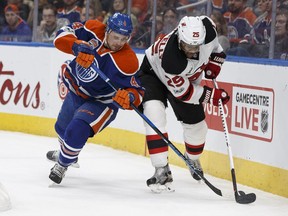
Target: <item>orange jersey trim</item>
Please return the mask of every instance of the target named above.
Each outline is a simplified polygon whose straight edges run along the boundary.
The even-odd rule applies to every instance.
[[[132,75],[136,73],[138,71],[139,65],[138,59],[135,53],[128,44],[125,44],[121,50],[117,52],[111,53],[110,53],[115,64],[120,70],[122,72],[127,75]],[[127,61],[128,60],[130,61]]]
[[[84,26],[87,31],[89,31],[95,35],[95,37],[99,39],[103,42],[105,36],[106,26],[106,25],[101,22],[97,20],[90,20],[86,21],[86,22]]]
[[[77,39],[75,35],[71,34],[69,34],[65,35],[66,36],[56,38],[54,42],[55,47],[63,52],[70,54],[73,54],[72,47],[74,43]]]
[[[95,134],[96,134],[101,131],[105,124],[113,113],[113,110],[109,108],[108,108],[103,111],[105,112],[101,114],[102,118],[95,122],[92,122],[90,125],[92,128]]]
[[[70,73],[66,70],[65,69],[64,75],[70,82],[75,91],[76,94],[84,99],[88,99],[89,98],[88,96],[84,94],[79,91],[79,86],[76,84],[74,82],[71,76],[70,77]]]

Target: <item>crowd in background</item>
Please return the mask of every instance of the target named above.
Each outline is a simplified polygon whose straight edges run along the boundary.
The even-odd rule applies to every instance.
[[[128,7],[128,0],[38,0],[38,8],[37,29],[33,35],[34,0],[0,0],[0,41],[14,41],[27,42],[34,41],[39,42],[52,43],[57,31],[65,25],[75,22],[82,22],[87,19],[97,19],[105,23],[110,15],[116,12],[127,13],[129,9],[133,24],[134,30],[130,43],[132,47],[145,49],[150,46],[153,41],[162,36],[172,31],[177,25],[179,20],[185,15],[198,16],[207,14],[215,22],[218,33],[219,41],[228,55],[252,57],[268,58],[271,38],[275,42],[273,55],[275,59],[283,59],[288,60],[288,0],[277,0],[276,7],[276,15],[274,23],[272,19],[272,0],[213,0],[209,1],[197,0],[156,0],[156,18],[153,14],[154,0],[131,0],[131,7]],[[155,37],[151,38],[152,26],[155,27]],[[271,35],[272,24],[275,29],[275,34]],[[184,7],[192,4],[194,7]],[[155,17],[155,25],[153,23],[153,17]],[[85,9],[89,9],[88,13]],[[89,2],[88,6],[85,5]]]

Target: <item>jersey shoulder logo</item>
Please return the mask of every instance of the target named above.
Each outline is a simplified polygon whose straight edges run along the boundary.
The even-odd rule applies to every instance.
[[[136,80],[137,79],[133,76],[132,75],[130,82],[131,86],[132,86],[139,88],[140,87]]]
[[[74,30],[82,28],[84,25],[80,22],[74,22],[72,25],[72,27]]]

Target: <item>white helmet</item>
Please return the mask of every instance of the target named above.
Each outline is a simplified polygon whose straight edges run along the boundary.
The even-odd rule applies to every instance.
[[[180,21],[178,27],[178,42],[182,41],[190,45],[200,45],[204,43],[205,38],[206,34],[206,30],[200,17],[196,16],[197,17],[192,17],[184,16]]]

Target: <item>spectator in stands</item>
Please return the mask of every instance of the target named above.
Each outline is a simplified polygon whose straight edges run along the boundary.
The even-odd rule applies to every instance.
[[[225,20],[221,12],[216,10],[212,12],[211,17],[211,18],[214,22],[216,26],[216,28],[218,35],[218,40],[222,47],[225,53],[229,50],[230,46],[230,44],[229,40],[227,36],[227,25]]]
[[[143,24],[142,23],[146,17],[148,13],[149,7],[149,0],[132,0],[131,9],[131,13],[133,14],[137,17],[138,21],[139,24]]]
[[[57,18],[64,18],[68,19],[69,23],[78,22],[82,21],[80,19],[81,7],[78,6],[78,1],[76,0],[63,0],[64,6],[63,8],[58,9],[57,16]]]
[[[263,14],[258,17],[255,21],[253,26],[252,35],[253,39],[257,45],[258,44],[269,43],[270,37],[271,28],[272,16],[272,0],[262,0],[262,5],[265,6],[265,10]]]
[[[42,19],[42,13],[44,5],[48,4],[48,0],[39,0],[38,3],[38,13],[37,26],[39,26]],[[33,23],[34,11],[34,4],[31,8],[30,13],[29,11],[29,15],[27,21],[27,22],[31,28],[33,27]]]
[[[161,15],[163,15],[164,10],[167,8],[165,4],[167,2],[164,0],[157,0],[156,3],[156,14]],[[151,12],[152,14],[153,8],[153,4],[151,4],[150,7],[151,8],[149,12],[149,15],[148,13],[146,17],[145,17],[147,21],[147,17],[149,16],[149,20],[152,15]]]
[[[212,7],[212,11],[218,11],[222,13],[223,15],[227,10],[227,2],[224,0],[211,0]]]
[[[19,15],[26,23],[30,12],[30,7],[26,4],[22,1],[24,0],[8,0],[7,3],[8,4],[12,4],[16,5],[19,11]]]
[[[170,33],[171,31],[177,27],[179,20],[179,15],[178,11],[174,8],[167,8],[163,13],[163,25],[164,23],[163,29],[163,33],[166,34]]]
[[[253,11],[257,17],[261,16],[262,14],[266,12],[267,5],[267,1],[269,0],[255,0],[255,3],[253,7]]]
[[[263,14],[262,14],[256,19],[251,32],[252,39],[252,43],[248,49],[252,56],[255,57],[264,58],[268,58],[269,56],[270,37],[271,33],[272,12],[272,0],[263,0],[261,3],[262,10],[264,10],[263,8],[265,5],[265,10]]]
[[[187,9],[177,10],[177,8],[188,4],[190,2],[187,0],[165,0],[165,7],[168,8],[175,8],[178,12],[179,16],[179,20],[186,15],[187,15],[187,11],[192,11],[191,9]]]
[[[103,0],[99,1],[101,2],[102,9],[103,11],[108,13],[109,10],[111,6],[111,0]]]
[[[251,35],[250,35],[252,28],[253,24],[255,21],[257,17],[256,16],[253,12],[251,8],[247,7],[246,4],[247,0],[228,0],[228,11],[224,13],[224,17],[226,20],[228,28],[228,37],[230,41],[231,48],[236,48],[231,50],[229,50],[230,54],[245,56],[249,56],[248,52],[245,50],[245,46],[249,44],[251,40]],[[238,45],[241,44],[241,46]]]
[[[56,7],[57,10],[64,7],[64,5],[63,0],[48,0],[48,3],[51,4]]]
[[[157,0],[156,3],[156,15],[163,15],[163,13],[167,8],[165,4],[166,1],[164,0]],[[149,6],[149,10],[148,8],[146,15],[145,13],[144,19],[139,23],[141,24],[145,22],[151,22],[151,19],[153,11],[153,5],[154,7],[153,1],[151,1]]]
[[[89,12],[90,10],[89,14],[93,13],[94,15],[93,14],[93,19],[97,19],[102,22],[103,22],[104,18],[104,17],[106,13],[107,12],[103,11],[102,7],[101,0],[90,0],[89,2],[89,6],[93,11],[92,13],[89,8]],[[85,8],[86,6],[86,2],[88,1],[84,0],[82,8]],[[82,11],[81,14],[83,11],[82,9]],[[86,9],[85,10],[86,12]],[[81,19],[82,21],[82,18]]]
[[[68,19],[57,19],[56,14],[57,16],[57,11],[55,7],[54,6],[50,4],[47,4],[43,6],[42,17],[43,17],[40,23],[40,26],[38,26],[37,31],[36,37],[35,41],[39,42],[52,43],[53,43],[55,37],[58,30],[62,27],[69,24],[67,20]]]
[[[12,4],[8,4],[5,8],[4,10],[5,14],[5,19],[7,23],[7,25],[3,27],[3,28],[0,34],[0,40],[3,41],[7,41],[30,42],[32,38],[32,32],[30,28],[26,22],[19,16],[19,10],[17,6]]]
[[[152,21],[152,17],[150,17],[149,20],[142,22],[144,23],[140,26],[139,26],[138,30],[135,35],[131,38],[131,42],[130,43],[132,47],[137,48],[143,49],[148,48],[151,44],[151,37]],[[158,37],[164,36],[163,29],[163,16],[161,15],[156,15],[155,35],[156,35],[155,39],[156,41]],[[153,43],[155,42],[154,40]]]
[[[279,59],[288,60],[288,11],[286,10],[281,10],[283,11],[279,11],[276,16],[275,31],[275,49],[274,58]]]
[[[256,16],[251,9],[251,8],[247,7],[246,4],[247,0],[228,0],[228,10],[224,15],[224,19],[225,17],[228,27],[228,38],[233,42],[237,44],[243,40],[248,40],[246,39],[250,37],[250,33],[252,29],[252,27],[257,17]]]
[[[288,0],[277,0],[277,12],[281,12],[279,11],[283,12],[283,10],[288,10]]]
[[[165,3],[166,1],[166,6],[169,7],[173,7],[175,8],[189,4],[189,0],[166,0]]]
[[[156,23],[155,27],[156,29],[155,33],[156,37],[155,36],[155,41],[152,41],[153,44],[159,37],[162,37],[166,34],[163,31],[164,25],[163,18],[164,17],[160,15],[156,15]]]
[[[80,18],[83,23],[86,19],[87,21],[86,16],[86,6],[84,6],[81,10],[81,16]],[[89,19],[95,19],[96,17],[94,12],[93,7],[89,7],[88,18]]]
[[[0,1],[0,33],[4,25],[5,21],[5,16],[4,9],[7,4],[7,0],[4,0]]]
[[[113,14],[117,12],[125,14],[127,13],[126,7],[127,8],[126,0],[113,0],[111,6],[110,10],[109,11],[104,18],[104,21],[102,22],[106,23],[109,17]],[[134,30],[137,31],[138,21],[138,20],[134,14],[131,14],[130,16],[131,18]]]

